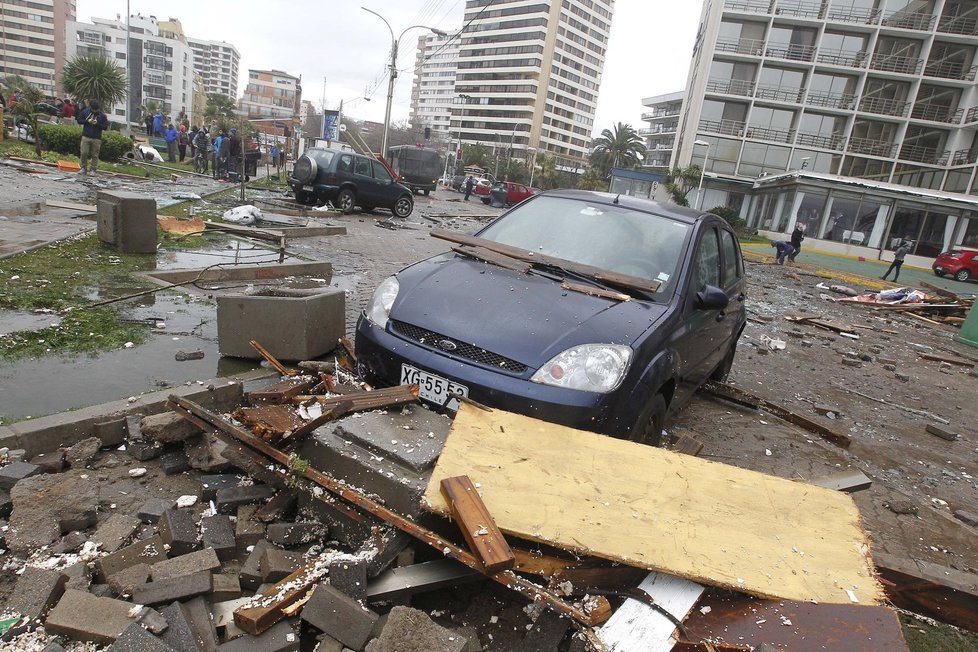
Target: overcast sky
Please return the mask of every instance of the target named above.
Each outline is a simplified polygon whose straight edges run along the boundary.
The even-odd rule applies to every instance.
[[[163,3],[130,0],[130,12],[181,20],[186,33],[194,37],[233,43],[241,54],[238,92],[246,85],[248,68],[277,69],[302,78],[303,96],[319,107],[325,94],[327,108],[335,108],[342,99],[346,114],[362,119],[383,121],[387,86],[384,70],[390,54],[391,33],[380,19],[360,9],[361,4],[383,15],[398,36],[407,27],[420,24],[448,31],[460,28],[466,0],[282,0],[275,2],[248,0],[167,0]],[[616,0],[611,34],[595,123],[595,133],[619,121],[641,128],[642,98],[680,90],[684,87],[701,6],[696,0]],[[401,72],[395,89],[391,120],[406,120],[409,114],[410,92],[417,38],[424,30],[410,29],[401,41],[398,63]],[[90,22],[92,17],[112,19],[126,14],[126,0],[77,0],[78,21]],[[372,101],[349,101],[366,94]]]

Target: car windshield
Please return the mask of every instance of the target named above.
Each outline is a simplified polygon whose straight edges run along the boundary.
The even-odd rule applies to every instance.
[[[481,238],[578,263],[660,282],[658,293],[670,291],[691,225],[665,217],[618,206],[576,199],[544,196],[521,204],[477,235]]]

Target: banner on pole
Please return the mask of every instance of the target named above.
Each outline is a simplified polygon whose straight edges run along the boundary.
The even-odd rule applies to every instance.
[[[338,140],[339,136],[338,130],[339,118],[339,111],[335,110],[324,110],[323,115],[323,127],[322,138],[326,140]]]

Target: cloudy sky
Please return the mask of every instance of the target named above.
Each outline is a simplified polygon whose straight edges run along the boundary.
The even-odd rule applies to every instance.
[[[448,31],[461,27],[465,0],[286,0],[275,2],[248,0],[168,0],[164,3],[129,0],[131,13],[181,19],[185,32],[193,37],[232,42],[241,53],[239,91],[246,84],[248,68],[281,70],[302,78],[303,96],[319,106],[325,94],[326,107],[335,108],[342,99],[347,113],[361,119],[382,121],[387,88],[385,65],[389,58],[391,34],[380,19],[360,9],[362,5],[383,15],[393,28],[395,37],[411,25],[425,25]],[[610,43],[599,98],[595,127],[597,132],[621,120],[640,128],[641,98],[683,89],[701,6],[693,0],[616,0]],[[416,40],[424,29],[410,29],[401,41],[397,67],[403,70],[395,89],[392,120],[407,120]],[[125,17],[126,0],[77,0],[78,21],[88,22],[93,17],[106,18]],[[348,101],[367,95],[372,101]]]

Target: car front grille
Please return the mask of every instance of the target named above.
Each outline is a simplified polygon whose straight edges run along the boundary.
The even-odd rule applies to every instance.
[[[434,332],[408,323],[392,320],[391,324],[394,331],[403,336],[431,348],[484,365],[515,374],[522,374],[527,370],[527,366],[523,364],[473,345]],[[441,343],[449,343],[455,350],[447,350]]]

